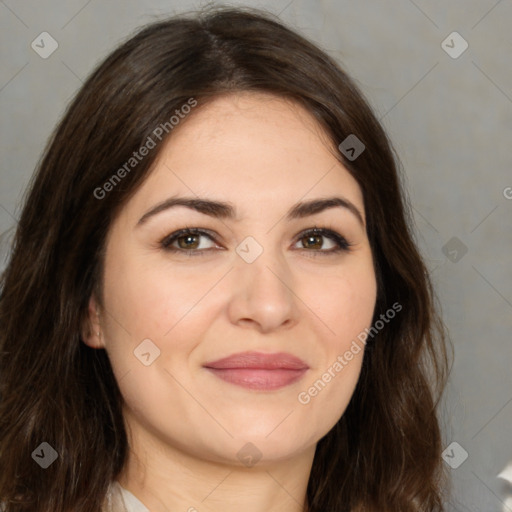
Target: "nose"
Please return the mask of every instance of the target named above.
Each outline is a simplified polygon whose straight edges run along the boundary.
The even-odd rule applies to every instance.
[[[251,264],[238,255],[235,260],[234,268],[231,273],[231,291],[228,312],[231,322],[240,326],[250,328],[255,328],[264,333],[283,328],[287,329],[296,324],[298,319],[297,302],[298,298],[294,289],[293,276],[285,260],[276,252],[264,247],[263,251]]]

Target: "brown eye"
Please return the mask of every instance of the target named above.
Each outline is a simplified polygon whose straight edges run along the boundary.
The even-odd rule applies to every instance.
[[[323,245],[322,235],[308,235],[303,237],[302,236],[301,242],[302,241],[304,246],[307,248],[317,249],[321,249]]]
[[[200,235],[191,234],[189,235],[183,235],[175,239],[178,243],[178,246],[183,249],[195,249],[198,247],[199,243],[198,238],[199,240]]]
[[[189,256],[196,255],[201,255],[214,248],[214,241],[213,237],[205,231],[196,229],[192,229],[183,229],[175,232],[163,239],[160,243],[163,249],[170,252],[183,253]],[[204,247],[204,243],[202,239],[210,240],[213,244],[213,246],[208,247]]]
[[[302,243],[302,248],[307,250],[308,252],[326,254],[330,254],[337,253],[341,251],[348,251],[351,245],[343,236],[336,232],[325,228],[315,228],[313,229],[302,233],[299,238],[298,243]],[[325,248],[325,239],[329,239],[332,247]]]

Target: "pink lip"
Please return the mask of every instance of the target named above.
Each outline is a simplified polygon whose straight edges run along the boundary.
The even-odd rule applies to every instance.
[[[243,352],[215,361],[206,363],[202,365],[223,380],[246,388],[258,390],[271,390],[278,389],[299,380],[310,367],[303,361],[289,353],[281,353],[267,354],[256,352]]]

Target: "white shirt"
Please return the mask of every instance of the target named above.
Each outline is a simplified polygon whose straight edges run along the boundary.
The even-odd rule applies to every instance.
[[[510,493],[505,497],[505,501],[503,503],[503,512],[507,512],[512,509],[512,461],[497,477],[504,480],[510,484],[509,489]]]
[[[116,480],[110,486],[109,492],[110,496],[110,501],[108,498],[103,512],[150,512],[148,508],[129,491],[121,486]]]

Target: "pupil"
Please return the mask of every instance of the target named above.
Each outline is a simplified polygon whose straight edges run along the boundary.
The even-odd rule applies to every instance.
[[[190,248],[190,244],[187,243],[192,240],[192,245],[194,245],[194,241],[193,243],[194,238],[196,238],[196,235],[186,235],[180,238],[182,239],[179,240],[185,240],[186,242],[182,244],[181,243],[183,249],[183,246],[185,246],[185,248]]]
[[[312,235],[305,237],[306,241],[306,246],[309,246],[310,242],[312,246],[322,247],[322,243],[319,235]],[[194,239],[198,236],[194,235],[185,235],[180,238],[181,243],[181,247],[190,248],[190,245],[194,245]]]
[[[306,236],[307,242],[308,245],[310,241],[313,241],[313,245],[320,246],[320,248],[322,244],[320,240],[319,242],[320,236],[316,235],[311,235],[307,237]],[[317,243],[315,244],[314,242],[316,239]]]

